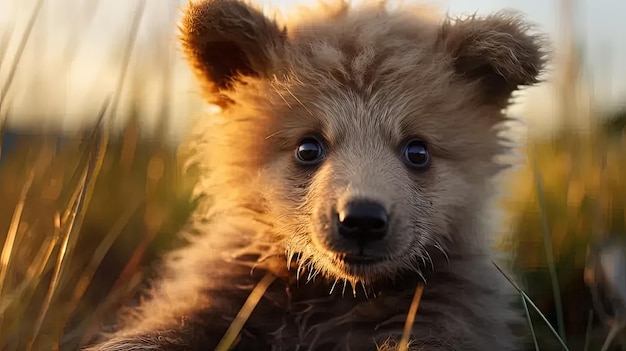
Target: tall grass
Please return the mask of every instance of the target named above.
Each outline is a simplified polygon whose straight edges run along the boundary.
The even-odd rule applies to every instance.
[[[583,280],[583,274],[587,260],[588,247],[597,240],[609,236],[626,237],[626,182],[623,177],[626,167],[626,155],[623,151],[626,144],[626,139],[612,130],[600,130],[592,136],[564,132],[551,139],[533,141],[526,152],[530,164],[536,163],[538,172],[540,172],[543,186],[538,188],[533,167],[522,168],[511,181],[515,186],[514,194],[504,204],[514,218],[515,229],[512,235],[515,244],[509,248],[516,253],[515,269],[524,277],[526,293],[548,317],[553,326],[561,323],[569,336],[567,343],[573,347],[591,342],[589,350],[598,349],[607,334],[602,320],[590,321],[589,312],[592,307],[591,298]],[[556,278],[563,305],[563,316],[560,321],[555,307],[560,301],[554,297],[551,281]],[[535,324],[537,335],[553,334],[539,324]],[[558,348],[550,339],[546,337],[547,346]],[[546,232],[550,238],[546,246]],[[603,163],[599,162],[603,158],[607,160]],[[550,269],[550,259],[554,265]]]
[[[16,39],[15,32],[7,31],[0,43],[5,50],[10,36],[19,41],[17,51],[12,55],[2,55],[9,70],[6,79],[2,79],[0,105],[6,114],[2,119],[0,167],[0,347],[4,350],[74,350],[89,340],[104,319],[138,288],[146,267],[163,250],[167,248],[193,208],[190,200],[192,181],[183,175],[176,148],[165,136],[166,121],[160,122],[161,127],[147,138],[139,123],[147,116],[140,104],[132,103],[122,112],[119,108],[122,96],[138,103],[140,92],[127,86],[130,77],[135,82],[139,74],[129,69],[145,1],[139,2],[122,55],[119,76],[114,93],[102,103],[98,116],[84,116],[96,124],[77,133],[61,133],[8,129],[6,121],[22,118],[7,109],[7,97],[43,1],[37,1],[23,34]],[[66,49],[66,58],[71,61],[76,44],[70,41]],[[113,128],[114,119],[126,120],[125,126],[120,131]],[[172,117],[166,111],[160,118],[166,120]]]
[[[65,349],[75,349],[78,343],[86,340],[102,317],[137,287],[144,265],[169,244],[171,237],[184,223],[193,206],[188,200],[191,184],[182,178],[174,149],[159,142],[140,140],[130,125],[122,135],[111,136],[106,154],[101,153],[100,138],[68,138],[61,141],[49,136],[20,136],[18,145],[7,156],[0,169],[1,184],[0,227],[4,234],[3,267],[7,273],[2,280],[0,342],[6,349],[23,350],[27,349],[48,350],[59,344]],[[101,168],[98,178],[94,177],[97,166]]]

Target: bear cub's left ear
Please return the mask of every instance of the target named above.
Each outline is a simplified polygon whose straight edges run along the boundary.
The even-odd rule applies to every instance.
[[[543,50],[543,38],[539,35],[530,33],[531,28],[519,15],[500,13],[485,17],[470,17],[465,19],[451,20],[446,20],[440,29],[437,41],[437,47],[451,57],[455,72],[466,79],[477,84],[483,103],[493,103],[499,105],[505,105],[513,91],[522,86],[532,85],[538,82],[538,76],[542,73],[545,63],[545,54]]]

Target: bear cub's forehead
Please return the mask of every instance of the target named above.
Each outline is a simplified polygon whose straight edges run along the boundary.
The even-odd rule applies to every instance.
[[[335,18],[331,17],[309,22],[298,23],[294,28],[288,28],[289,38],[285,53],[288,69],[303,79],[310,78],[317,84],[322,77],[328,79],[327,84],[348,85],[356,90],[370,91],[375,89],[377,84],[391,83],[396,84],[404,77],[419,75],[420,71],[432,71],[434,62],[443,58],[435,52],[435,43],[439,26],[433,20],[426,20],[419,16],[408,16],[397,13],[375,12],[361,10]]]
[[[279,95],[274,100],[279,104],[286,103],[288,107],[284,112],[289,118],[286,124],[311,129],[324,129],[332,139],[340,139],[352,130],[363,134],[378,135],[388,142],[397,141],[419,124],[423,133],[429,129],[429,119],[452,113],[463,95],[458,93],[459,87],[454,86],[452,68],[441,53],[435,52],[436,25],[430,22],[422,23],[417,19],[413,23],[395,22],[386,17],[372,19],[355,16],[355,18],[331,23],[309,23],[296,27],[286,47],[284,59],[284,70],[271,81],[272,89],[265,90]]]

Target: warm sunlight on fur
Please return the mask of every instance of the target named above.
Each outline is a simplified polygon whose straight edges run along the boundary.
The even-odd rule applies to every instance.
[[[540,40],[519,16],[502,13],[483,18],[441,19],[428,10],[398,8],[392,11],[379,4],[360,6],[322,4],[319,12],[310,10],[283,26],[242,0],[192,1],[184,11],[180,38],[187,60],[195,72],[207,101],[222,107],[218,113],[198,119],[191,134],[192,160],[203,171],[196,193],[204,197],[187,234],[191,244],[168,255],[159,279],[140,306],[127,309],[114,331],[89,350],[213,350],[258,281],[268,271],[278,277],[255,308],[241,332],[236,349],[376,350],[377,345],[391,345],[399,341],[416,285],[424,279],[427,283],[412,330],[411,350],[513,350],[521,346],[510,328],[524,316],[510,306],[512,289],[492,265],[487,238],[490,221],[489,201],[495,193],[493,179],[504,166],[493,159],[509,151],[498,135],[512,91],[536,83],[544,63]]]

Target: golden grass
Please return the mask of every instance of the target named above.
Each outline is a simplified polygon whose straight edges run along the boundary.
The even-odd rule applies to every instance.
[[[146,269],[158,254],[169,247],[174,233],[183,225],[194,205],[189,200],[193,180],[183,175],[175,146],[169,146],[163,136],[151,141],[141,138],[137,115],[133,115],[120,135],[113,135],[100,128],[83,132],[83,136],[69,137],[61,143],[52,136],[19,137],[17,146],[10,150],[4,149],[0,175],[0,229],[2,243],[0,281],[0,346],[8,350],[71,350],[88,341],[108,315],[139,288]],[[601,134],[591,138],[565,133],[555,139],[534,141],[526,152],[530,163],[536,163],[538,174],[530,167],[523,168],[511,179],[515,191],[505,206],[513,215],[515,225],[510,246],[505,248],[516,254],[515,268],[523,279],[522,304],[526,308],[533,333],[532,347],[555,349],[567,347],[556,329],[567,331],[567,345],[585,341],[590,350],[607,336],[599,322],[590,320],[588,299],[583,292],[582,277],[587,245],[599,227],[604,232],[625,233],[626,183],[621,175],[626,167],[623,138]],[[221,347],[236,342],[238,331],[254,307],[254,295],[233,324]],[[553,262],[556,280],[563,300],[563,317],[558,319],[548,263]],[[539,315],[544,323],[533,323],[532,315]],[[417,310],[407,311],[409,325]],[[606,162],[599,162],[597,155],[605,155]],[[602,214],[602,221],[598,221],[598,211]],[[399,345],[408,345],[404,339]]]
[[[85,131],[86,137],[70,137],[62,143],[49,136],[21,137],[16,148],[3,150],[3,162],[0,171],[0,229],[3,233],[0,278],[0,344],[6,350],[70,350],[87,341],[111,312],[136,291],[150,262],[169,246],[175,232],[183,225],[194,205],[189,200],[193,180],[183,176],[175,148],[161,139],[152,141],[141,139],[136,118],[131,118],[123,134],[106,137],[104,132]],[[523,278],[523,305],[533,307],[528,316],[539,347],[553,349],[558,321],[554,312],[554,295],[549,283],[545,246],[545,230],[550,232],[554,265],[564,305],[563,329],[567,331],[569,346],[583,340],[593,346],[604,340],[603,328],[589,319],[588,297],[575,295],[581,289],[586,247],[597,224],[595,207],[584,205],[592,199],[601,204],[605,218],[603,226],[608,231],[624,232],[625,183],[620,176],[626,165],[622,139],[599,138],[603,143],[570,135],[551,142],[537,141],[528,153],[529,159],[536,160],[544,185],[539,190],[531,167],[522,169],[513,180],[516,191],[506,205],[514,215],[516,225],[510,250],[517,253],[516,268]],[[251,302],[233,325],[224,345],[236,342],[237,332],[255,305],[251,296]],[[531,313],[538,312],[545,323],[532,323]],[[602,168],[595,155],[604,153],[607,160]],[[543,194],[544,206],[539,206],[538,190]],[[416,312],[409,310],[407,324]],[[575,319],[577,314],[583,314],[584,319]]]
[[[4,200],[0,206],[0,222],[2,246],[0,280],[0,345],[5,349],[26,350],[75,349],[79,343],[85,342],[107,312],[118,306],[137,285],[137,279],[146,263],[146,253],[150,258],[169,245],[170,235],[183,225],[193,206],[189,201],[190,185],[181,178],[174,148],[136,140],[130,167],[121,167],[120,156],[128,152],[130,133],[122,138],[117,137],[110,141],[107,153],[101,152],[102,147],[88,146],[86,160],[80,162],[85,140],[66,139],[63,146],[56,143],[57,153],[46,152],[53,143],[39,142],[49,137],[33,137],[5,155],[0,171],[0,197]]]
[[[424,284],[420,282],[416,288],[408,313],[406,321],[401,340],[400,341],[398,351],[407,351],[410,344],[410,338],[412,329],[419,306],[424,288]]]
[[[589,245],[609,236],[626,237],[626,178],[622,177],[626,169],[626,139],[622,133],[600,129],[590,134],[564,132],[549,140],[533,140],[525,151],[529,166],[521,168],[511,179],[513,195],[503,202],[505,209],[512,214],[514,231],[508,236],[508,245],[500,246],[515,255],[514,269],[525,281],[524,288],[526,293],[557,328],[561,337],[570,345],[589,343],[592,350],[606,336],[605,321],[591,320],[590,311],[592,307],[588,291],[583,279]],[[534,330],[539,334],[553,334],[541,325]]]
[[[236,344],[236,340],[239,334],[249,317],[267,289],[275,279],[276,277],[270,273],[266,273],[264,277],[259,281],[246,300],[242,307],[218,344],[215,350],[218,351],[228,351]]]

